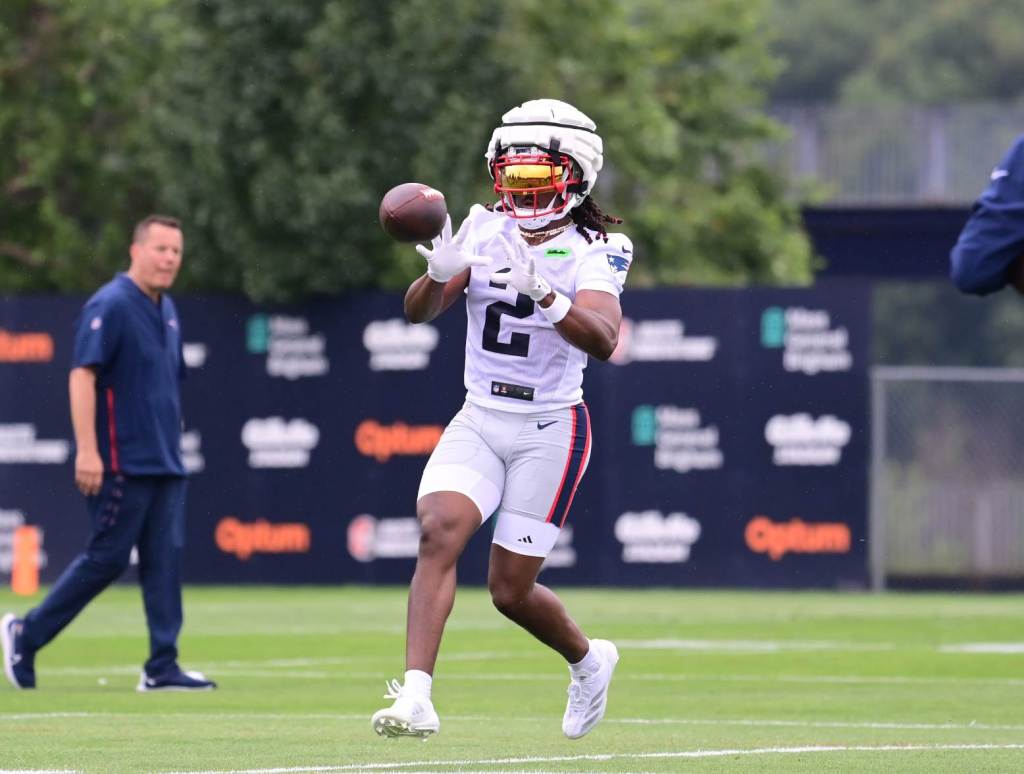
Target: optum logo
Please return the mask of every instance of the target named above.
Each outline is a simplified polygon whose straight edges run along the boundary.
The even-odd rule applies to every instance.
[[[215,530],[215,541],[218,548],[223,552],[235,555],[239,560],[246,561],[255,554],[300,554],[309,552],[311,544],[310,528],[305,523],[272,523],[262,519],[251,522],[244,522],[232,516],[228,516],[220,520]]]
[[[748,547],[752,552],[767,554],[774,562],[779,560],[789,553],[814,554],[842,554],[849,553],[851,546],[851,534],[848,524],[837,522],[808,523],[796,518],[792,519],[787,522],[775,522],[765,515],[758,515],[749,522],[745,530],[745,540]]]

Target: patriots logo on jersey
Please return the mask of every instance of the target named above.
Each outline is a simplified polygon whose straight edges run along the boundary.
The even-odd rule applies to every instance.
[[[606,256],[610,267],[613,272],[624,272],[628,270],[630,262],[625,256],[608,253]]]

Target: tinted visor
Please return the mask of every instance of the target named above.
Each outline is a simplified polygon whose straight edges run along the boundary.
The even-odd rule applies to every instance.
[[[563,173],[563,167],[550,164],[524,164],[508,163],[498,167],[498,182],[502,190],[511,191],[530,191],[538,189],[552,188],[556,182],[561,180]]]

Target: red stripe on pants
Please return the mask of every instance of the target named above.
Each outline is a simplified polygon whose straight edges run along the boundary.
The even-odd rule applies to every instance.
[[[119,465],[115,413],[115,400],[112,388],[106,388],[106,397],[108,413],[108,428],[110,451],[111,472],[115,473],[119,472]]]
[[[585,404],[582,404],[585,420],[585,443],[579,469],[567,504],[558,527],[563,526],[573,501],[576,492],[586,468],[591,444],[591,438],[589,412]]]
[[[570,445],[565,466],[563,472],[562,479],[551,507],[546,519],[548,523],[552,522],[558,502],[559,502],[568,474],[576,444],[576,432],[577,428],[576,413],[573,409],[570,409],[572,416],[572,424]]]

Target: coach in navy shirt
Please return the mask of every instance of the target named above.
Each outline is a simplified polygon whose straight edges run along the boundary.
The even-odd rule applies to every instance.
[[[997,167],[992,171],[989,184],[976,202],[951,254],[951,276],[956,286],[963,292],[982,295],[997,291],[1009,284],[1024,293],[1024,135],[1020,135]]]
[[[183,672],[177,663],[177,639],[182,623],[180,566],[184,534],[185,473],[180,454],[182,419],[179,384],[185,373],[181,327],[173,301],[165,292],[172,286],[182,260],[183,236],[178,220],[151,215],[136,226],[130,251],[130,270],[117,276],[89,299],[77,321],[69,391],[76,446],[75,483],[86,497],[92,530],[87,549],[69,565],[41,605],[20,619],[9,613],[0,624],[6,677],[16,688],[35,688],[34,658],[89,602],[126,570],[133,546],[138,548],[139,571],[150,638],[150,654],[138,683],[138,691],[211,689],[216,685],[197,672]]]

